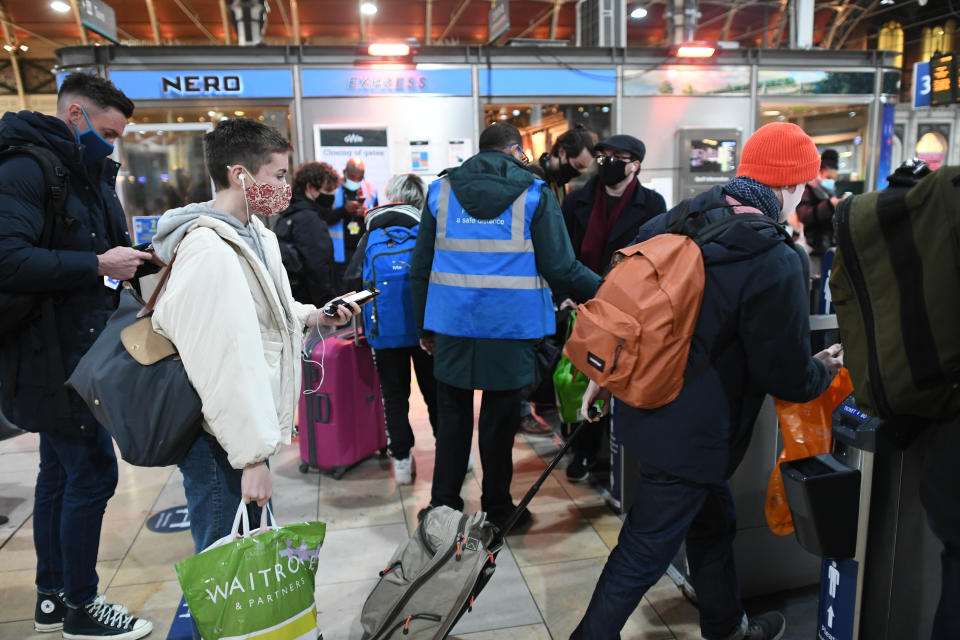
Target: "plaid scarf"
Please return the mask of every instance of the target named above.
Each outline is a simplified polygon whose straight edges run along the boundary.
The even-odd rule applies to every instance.
[[[723,188],[724,193],[734,198],[742,204],[752,206],[760,210],[769,217],[778,222],[780,217],[781,206],[773,189],[749,177],[742,176],[731,179]]]

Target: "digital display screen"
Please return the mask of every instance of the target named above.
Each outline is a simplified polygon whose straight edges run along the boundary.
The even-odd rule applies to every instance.
[[[952,104],[957,97],[956,88],[958,80],[956,60],[954,54],[948,54],[930,59],[930,99],[931,105],[941,105]]]
[[[721,173],[726,174],[735,172],[737,165],[737,140],[721,140],[705,138],[690,141],[690,146],[689,168],[692,173]]]

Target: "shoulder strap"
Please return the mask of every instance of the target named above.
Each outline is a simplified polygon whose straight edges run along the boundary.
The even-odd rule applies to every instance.
[[[54,153],[48,149],[34,145],[28,144],[20,146],[11,146],[0,150],[0,162],[15,155],[28,155],[39,165],[44,177],[44,219],[39,247],[50,249],[57,215],[63,210],[66,197],[68,173]],[[58,332],[55,320],[55,310],[52,298],[48,295],[40,299],[40,326],[44,336],[48,387],[55,390],[55,404],[58,421],[65,425],[72,424],[72,411],[65,383],[66,378]]]
[[[32,157],[43,172],[45,188],[44,211],[44,220],[41,238],[40,247],[50,249],[56,217],[63,209],[67,193],[67,181],[69,177],[69,173],[54,153],[47,149],[39,146],[27,144],[20,146],[11,146],[0,150],[0,161],[16,155],[26,155]]]

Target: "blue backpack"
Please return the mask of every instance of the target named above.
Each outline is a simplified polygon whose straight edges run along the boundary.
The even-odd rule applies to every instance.
[[[369,233],[363,264],[362,278],[364,287],[374,286],[381,291],[371,302],[363,307],[363,319],[367,340],[374,349],[382,349],[417,346],[419,342],[413,315],[410,282],[410,263],[419,225],[411,227],[393,226],[373,230]]]

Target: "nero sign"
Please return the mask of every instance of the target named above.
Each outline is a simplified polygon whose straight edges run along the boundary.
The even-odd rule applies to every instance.
[[[186,75],[187,76],[162,77],[162,93],[173,93],[179,95],[199,94],[210,95],[221,95],[240,94],[242,90],[242,84],[240,76],[235,75],[215,76],[208,76]]]

